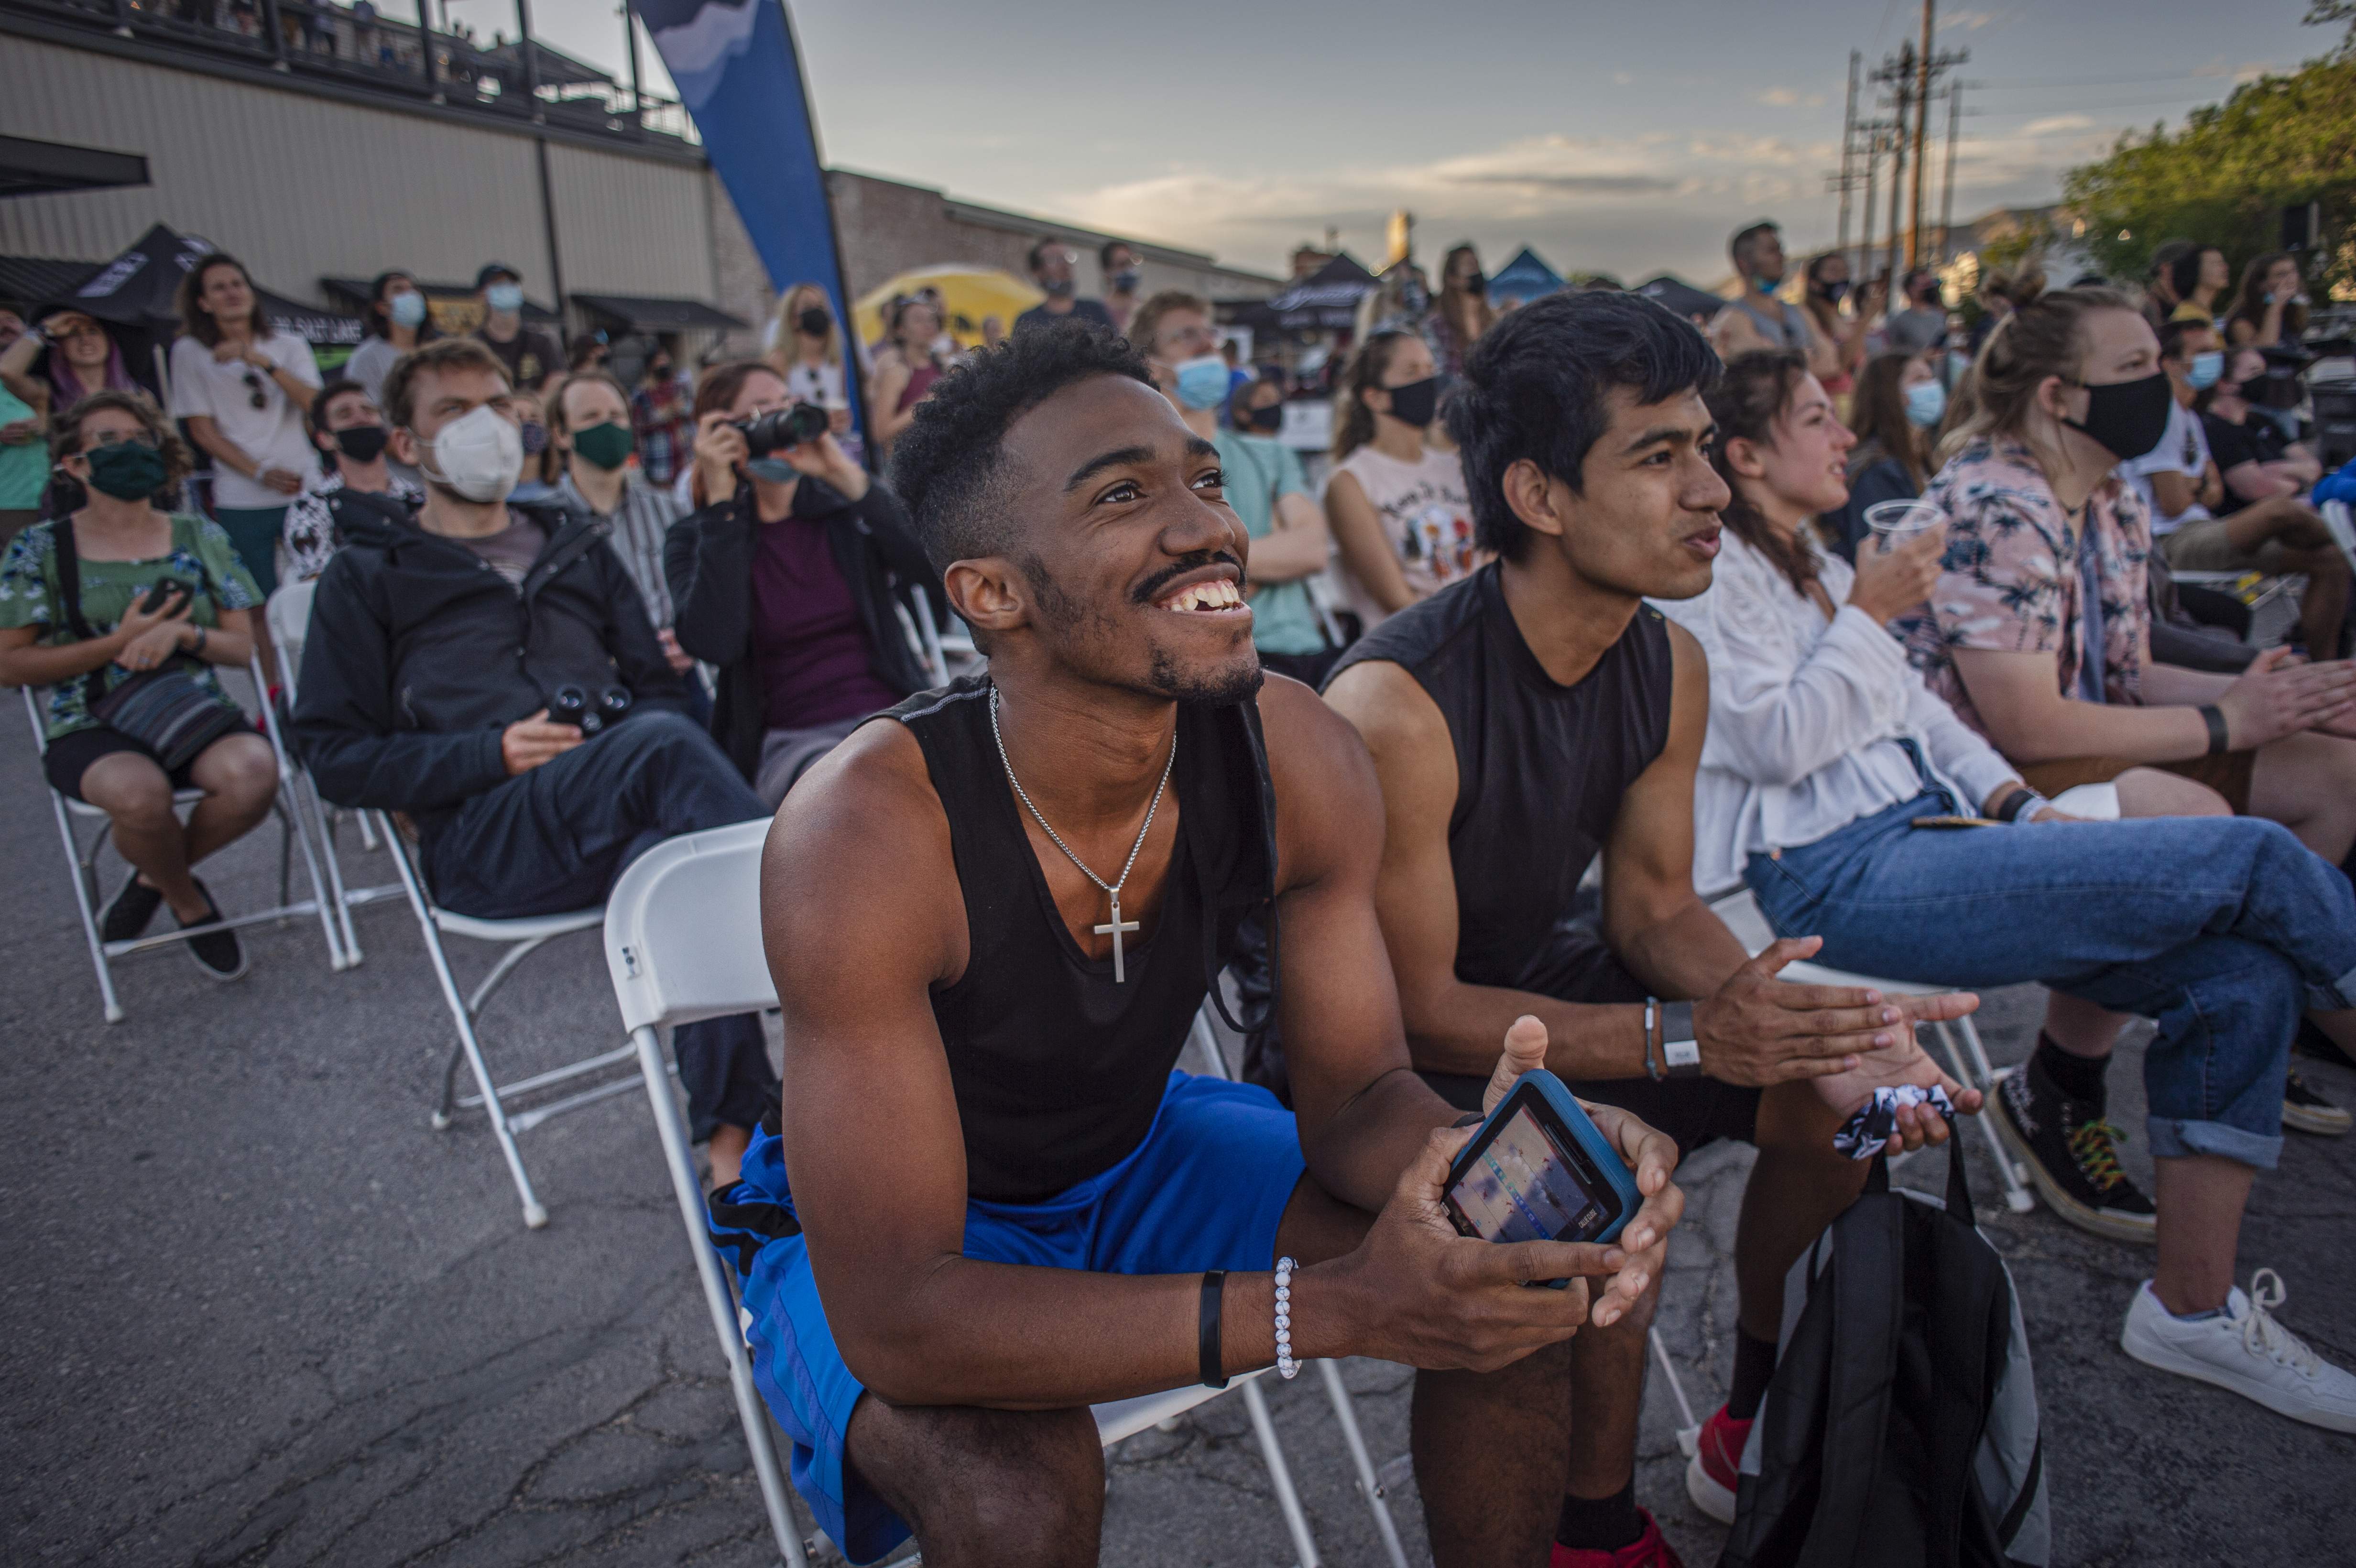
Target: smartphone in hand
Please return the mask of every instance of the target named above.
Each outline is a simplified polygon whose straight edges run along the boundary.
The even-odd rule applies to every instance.
[[[1549,1072],[1540,1069],[1523,1075],[1453,1161],[1442,1198],[1453,1228],[1465,1237],[1505,1243],[1541,1240],[1601,1243],[1615,1238],[1643,1202],[1632,1173],[1564,1084]]]

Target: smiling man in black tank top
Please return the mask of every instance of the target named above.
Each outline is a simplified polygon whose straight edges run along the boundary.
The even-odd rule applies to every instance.
[[[1754,960],[1697,895],[1692,880],[1693,786],[1708,716],[1708,673],[1698,644],[1642,601],[1688,598],[1708,587],[1727,491],[1704,453],[1713,427],[1702,399],[1719,366],[1694,326],[1639,296],[1596,292],[1552,296],[1502,319],[1475,349],[1450,406],[1481,545],[1499,560],[1472,577],[1395,616],[1344,656],[1326,696],[1367,740],[1384,791],[1387,831],[1376,897],[1416,1067],[1456,1104],[1476,1104],[1489,1058],[1480,1043],[1526,1013],[1547,1029],[1547,1065],[1586,1094],[1631,1108],[1690,1148],[1726,1136],[1758,1146],[1735,1245],[1740,1303],[1735,1413],[1751,1415],[1772,1370],[1786,1267],[1860,1188],[1867,1166],[1836,1153],[1832,1136],[1871,1085],[1902,1078],[1922,1061],[1903,1019],[1961,1017],[1971,997],[1901,998],[1776,981],[1776,970],[1815,951],[1815,940],[1779,942]],[[1560,1561],[1628,1567],[1671,1561],[1632,1493],[1649,1297],[1610,1331],[1582,1334],[1574,1346],[1574,1452]],[[1604,865],[1601,932],[1571,920],[1577,885],[1600,850]],[[1900,1113],[1903,1144],[1944,1140],[1945,1127],[1926,1111]],[[1698,1042],[1692,1077],[1674,1076],[1670,1042]],[[1664,1010],[1647,996],[1692,1003]]]
[[[1222,496],[1218,464],[1119,341],[1064,327],[1026,335],[946,378],[899,443],[894,475],[955,606],[991,656],[991,673],[910,700],[857,731],[788,796],[766,853],[763,925],[787,1038],[783,1123],[755,1138],[742,1182],[714,1196],[714,1237],[740,1276],[758,1384],[794,1440],[798,1485],[854,1562],[878,1557],[914,1530],[928,1564],[1094,1563],[1105,1484],[1091,1403],[1283,1364],[1280,1325],[1301,1358],[1365,1354],[1422,1366],[1414,1451],[1437,1563],[1473,1568],[1546,1562],[1564,1487],[1569,1338],[1581,1324],[1617,1322],[1648,1289],[1679,1208],[1668,1141],[1623,1112],[1596,1109],[1648,1196],[1619,1247],[1496,1246],[1454,1236],[1438,1206],[1458,1114],[1411,1072],[1373,901],[1382,805],[1363,747],[1306,687],[1261,677],[1239,589],[1248,536]],[[1297,1116],[1263,1090],[1173,1072],[1195,1012],[1253,912],[1277,923]],[[1543,1052],[1533,1023],[1488,1053],[1498,1093]],[[1303,1265],[1280,1297],[1278,1258]],[[1520,1285],[1582,1275],[1565,1293]]]

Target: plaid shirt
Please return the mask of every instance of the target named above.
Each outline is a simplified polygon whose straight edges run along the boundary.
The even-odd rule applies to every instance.
[[[693,441],[692,390],[684,377],[677,377],[657,387],[642,387],[631,395],[632,420],[640,467],[648,482],[659,485],[669,485],[691,464]]]
[[[637,475],[626,475],[615,513],[599,514],[574,485],[569,473],[562,476],[555,490],[559,498],[610,525],[609,540],[639,593],[652,624],[659,631],[673,624],[673,608],[663,564],[664,542],[669,528],[684,514],[667,489],[651,485]]]

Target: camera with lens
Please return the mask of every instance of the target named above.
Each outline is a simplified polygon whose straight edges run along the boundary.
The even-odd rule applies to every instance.
[[[593,735],[626,716],[634,701],[629,688],[617,685],[607,687],[593,698],[584,688],[568,684],[555,688],[547,700],[549,721],[580,727],[584,736]]]
[[[828,432],[830,421],[827,410],[804,400],[787,409],[733,422],[733,427],[744,435],[751,457],[765,457],[780,448],[814,442]]]

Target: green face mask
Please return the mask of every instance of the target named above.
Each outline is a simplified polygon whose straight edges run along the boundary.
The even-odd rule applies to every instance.
[[[621,468],[635,448],[634,432],[629,426],[609,421],[576,431],[573,436],[573,451],[584,460],[599,468],[612,470]]]
[[[165,485],[168,472],[163,455],[155,448],[136,441],[122,441],[94,448],[87,453],[92,487],[110,496],[127,501],[142,500],[153,495]]]

